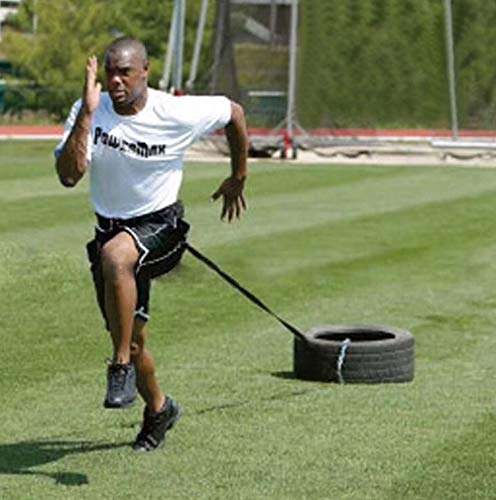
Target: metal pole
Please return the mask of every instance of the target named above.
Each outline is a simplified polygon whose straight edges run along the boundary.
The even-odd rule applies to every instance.
[[[159,87],[163,90],[168,90],[169,85],[170,81],[170,77],[172,64],[172,56],[175,50],[176,31],[177,5],[175,5],[173,11],[169,33],[168,42],[163,71],[162,78],[159,83]]]
[[[449,84],[450,98],[451,118],[452,136],[453,140],[458,140],[458,124],[457,105],[456,92],[455,69],[454,47],[453,38],[452,6],[452,0],[445,0],[445,13],[446,35],[446,45],[448,70]]]
[[[34,0],[34,11],[32,21],[32,30],[33,34],[36,34],[38,29],[38,0]]]
[[[298,16],[298,0],[292,0],[291,9],[291,21],[290,44],[289,78],[287,110],[287,130],[290,139],[293,143],[294,137],[295,99],[296,75],[297,38]]]
[[[176,21],[177,21],[175,52],[174,79],[174,85],[175,91],[181,90],[182,88],[183,53],[185,18],[185,8],[186,0],[176,0],[176,4],[178,9]]]
[[[190,75],[186,85],[187,90],[191,92],[197,74],[199,59],[204,34],[204,30],[206,22],[208,7],[208,0],[202,0],[201,9],[196,38],[193,57],[191,65]]]
[[[210,93],[212,94],[217,92],[219,68],[223,47],[226,19],[227,9],[227,2],[230,0],[217,0],[217,15],[215,33],[214,59],[211,71],[212,74],[210,84]]]
[[[276,0],[271,0],[270,11],[270,39],[271,46],[272,48],[275,44],[276,35],[277,21],[277,7]]]

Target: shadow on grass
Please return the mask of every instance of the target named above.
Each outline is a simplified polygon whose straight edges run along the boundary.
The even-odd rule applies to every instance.
[[[274,377],[285,379],[294,380],[298,379],[297,378],[294,373],[293,371],[276,371],[278,372],[273,372],[270,374]]]
[[[97,451],[103,451],[128,446],[128,443],[112,444],[96,444],[86,441],[59,441],[27,441],[9,444],[0,444],[0,474],[38,476],[44,476],[55,480],[57,484],[72,486],[80,486],[89,483],[88,477],[84,474],[73,472],[61,472],[51,473],[34,470],[31,468],[56,461],[68,455],[86,453]]]
[[[254,403],[250,398],[245,400],[241,400],[224,403],[205,408],[194,412],[197,415],[201,415],[207,413],[239,408],[245,406],[250,406]],[[265,397],[260,397],[257,402],[269,402],[288,399],[305,395],[314,391],[311,389],[303,389],[297,390],[285,391]]]

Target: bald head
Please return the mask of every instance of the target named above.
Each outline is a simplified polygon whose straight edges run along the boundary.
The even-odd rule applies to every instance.
[[[106,86],[113,103],[114,109],[120,114],[135,114],[143,107],[147,97],[148,71],[148,62],[146,49],[142,43],[134,38],[126,37],[121,37],[113,41],[106,50],[104,63],[105,67],[106,81]]]
[[[106,51],[105,58],[107,58],[111,54],[113,55],[123,53],[133,54],[142,64],[146,66],[148,62],[148,58],[146,49],[143,43],[136,39],[135,38],[123,36],[116,39],[109,45]]]

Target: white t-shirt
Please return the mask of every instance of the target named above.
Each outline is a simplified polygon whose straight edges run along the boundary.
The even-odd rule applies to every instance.
[[[94,210],[100,215],[111,218],[130,218],[160,210],[176,201],[182,180],[183,158],[186,148],[203,135],[226,126],[232,117],[230,100],[222,96],[174,96],[148,87],[148,98],[145,106],[138,114],[126,116],[117,114],[107,92],[101,94],[100,103],[93,116],[88,143],[87,157],[89,162],[90,192]],[[63,137],[55,151],[56,156],[60,153],[72,129],[81,105],[81,98],[73,106],[66,122]]]

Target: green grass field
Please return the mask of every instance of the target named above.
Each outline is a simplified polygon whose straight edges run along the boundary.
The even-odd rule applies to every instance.
[[[493,499],[496,494],[496,287],[496,170],[472,168],[364,167],[252,163],[248,191],[249,211],[240,223],[230,225],[218,222],[220,207],[207,200],[227,171],[227,164],[187,164],[182,195],[192,227],[191,242],[286,318],[303,329],[322,324],[381,324],[409,329],[416,337],[416,378],[412,384],[342,385],[298,381],[292,375],[292,337],[276,322],[253,306],[193,257],[187,256],[179,270],[153,285],[150,343],[164,388],[184,405],[184,415],[161,451],[146,455],[134,454],[128,446],[139,429],[142,405],[126,411],[104,411],[102,404],[105,388],[105,361],[111,345],[98,314],[83,245],[91,238],[93,221],[86,182],[71,191],[58,186],[52,163],[53,143],[4,142],[0,144],[0,287],[2,348],[0,352],[0,499],[106,499],[125,498],[212,499],[392,499]]]

